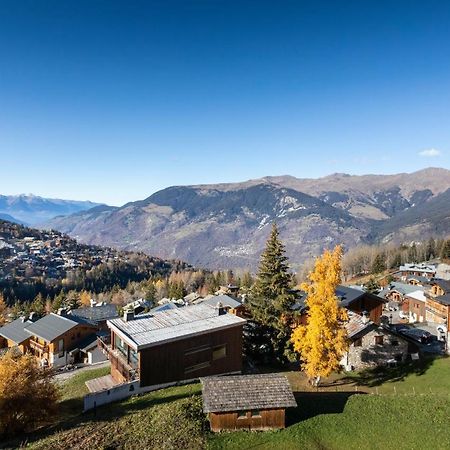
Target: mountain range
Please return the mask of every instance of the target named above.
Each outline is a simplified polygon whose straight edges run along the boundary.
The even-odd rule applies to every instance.
[[[144,200],[128,203],[121,207],[99,206],[67,216],[54,218],[43,225],[66,233],[84,242],[111,246],[128,250],[141,250],[159,257],[182,259],[190,263],[211,268],[248,268],[254,270],[273,222],[277,222],[292,265],[296,267],[307,259],[318,254],[326,247],[342,243],[348,248],[362,243],[409,241],[431,235],[450,234],[450,170],[430,168],[409,174],[356,176],[340,173],[317,179],[301,179],[290,176],[267,177],[240,183],[170,187],[155,193]]]
[[[57,216],[68,215],[95,207],[100,204],[87,201],[81,201],[54,199],[45,198],[33,195],[28,195],[23,194],[11,196],[0,195],[0,219],[7,220],[11,222],[28,225],[34,225],[45,222]]]

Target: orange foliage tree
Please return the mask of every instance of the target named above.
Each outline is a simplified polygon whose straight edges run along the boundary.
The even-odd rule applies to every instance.
[[[335,292],[336,288],[340,283],[342,248],[338,246],[332,251],[326,250],[322,256],[316,259],[314,269],[308,276],[309,282],[304,283],[300,286],[307,294],[306,304],[307,308],[307,325],[300,325],[294,331],[291,338],[295,351],[299,353],[302,367],[312,383],[317,386],[320,382],[321,378],[329,376],[333,371],[338,369],[341,358],[348,349],[347,333],[344,327],[344,323],[347,318],[346,311],[339,306],[339,302]]]
[[[17,355],[9,350],[0,360],[0,436],[13,435],[25,431],[30,431],[43,424],[47,423],[57,412],[57,404],[60,396],[58,388],[53,381],[51,372],[47,369],[41,368],[34,357],[30,355]]]

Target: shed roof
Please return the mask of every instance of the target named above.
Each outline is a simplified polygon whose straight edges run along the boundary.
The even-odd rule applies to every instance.
[[[200,304],[160,312],[144,314],[136,316],[133,320],[125,321],[121,318],[114,319],[107,322],[108,326],[111,328],[135,350],[139,350],[163,343],[177,340],[196,335],[204,334],[208,332],[242,325],[246,322],[245,319],[227,313],[219,315],[217,310],[207,305]]]
[[[23,318],[18,318],[12,322],[0,327],[0,336],[4,337],[4,338],[12,341],[18,345],[30,338],[30,334],[25,331],[25,328],[33,323],[29,321],[24,321]]]
[[[70,317],[58,315],[58,314],[51,313],[26,327],[27,333],[38,337],[48,342],[50,342],[62,335],[76,326],[80,323],[86,323],[75,317]]]
[[[286,377],[279,374],[274,373],[270,374],[245,375],[201,378],[203,401],[203,410],[205,413],[249,410],[253,409],[260,410],[292,407],[296,407],[297,403],[293,394],[289,383]]]

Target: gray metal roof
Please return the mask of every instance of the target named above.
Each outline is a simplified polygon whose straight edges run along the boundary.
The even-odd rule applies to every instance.
[[[386,296],[389,292],[396,291],[403,295],[406,295],[421,289],[420,288],[418,289],[418,286],[405,283],[397,282],[393,282],[390,284],[380,292],[380,295]]]
[[[12,341],[18,345],[30,338],[30,334],[25,331],[25,328],[31,325],[33,323],[28,321],[28,322],[23,320],[22,318],[18,318],[12,322],[0,327],[0,336],[1,336]]]
[[[221,412],[251,410],[258,410],[293,407],[297,407],[297,403],[287,378],[280,374],[272,373],[270,374],[244,375],[201,378],[203,401],[203,410],[205,413],[214,412]]]
[[[201,303],[206,304],[215,307],[216,307],[218,303],[220,303],[225,307],[236,308],[243,305],[242,304],[242,303],[227,295],[223,294],[207,298]]]
[[[96,324],[101,321],[104,321],[118,317],[117,306],[113,304],[107,304],[105,305],[73,309],[69,313],[69,317],[74,316],[83,319],[92,323]]]
[[[450,293],[441,296],[435,297],[432,299],[440,303],[445,305],[450,306]]]
[[[136,350],[140,350],[147,347],[184,338],[190,336],[207,333],[209,331],[217,330],[242,325],[247,321],[234,315],[228,313],[219,315],[217,310],[207,305],[200,304],[171,310],[154,313],[138,315],[133,319],[126,322],[121,318],[111,320],[107,322],[108,326],[127,342],[130,346]]]
[[[52,313],[29,325],[26,329],[27,333],[38,337],[48,342],[50,342],[62,335],[80,323],[80,320],[74,317],[70,318],[66,316],[62,316]]]

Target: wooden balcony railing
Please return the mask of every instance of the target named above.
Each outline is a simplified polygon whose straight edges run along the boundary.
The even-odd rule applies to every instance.
[[[32,340],[31,339],[29,344],[31,349],[41,352],[47,352],[48,348],[46,344],[42,344],[36,341]]]

